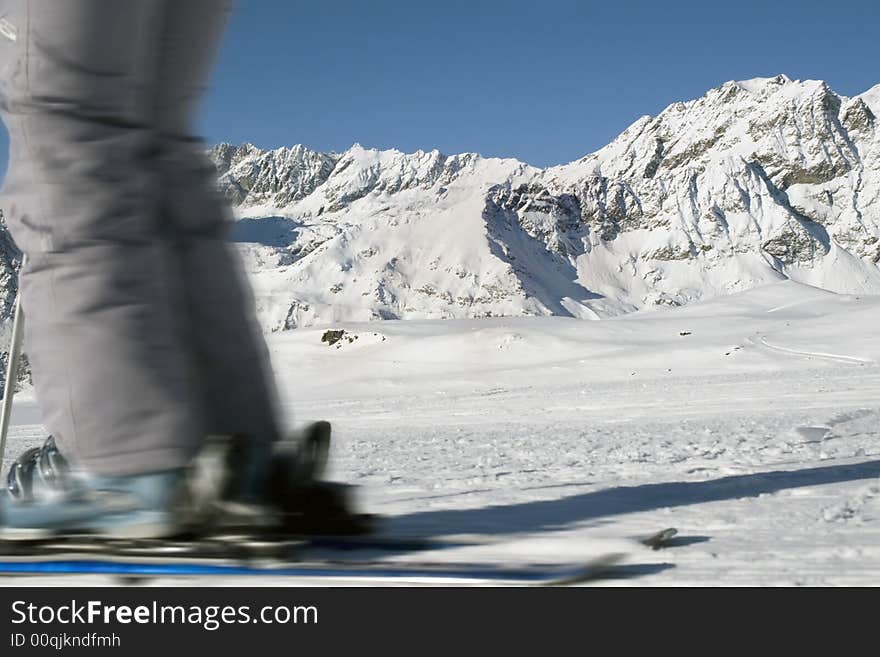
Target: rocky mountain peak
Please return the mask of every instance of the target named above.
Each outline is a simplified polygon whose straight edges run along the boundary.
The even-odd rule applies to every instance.
[[[541,170],[517,161],[425,151],[410,153],[365,148],[357,143],[342,154],[316,152],[301,146],[264,152],[252,146],[220,145],[210,152],[221,174],[221,185],[241,216],[236,235],[255,273],[265,283],[261,306],[269,327],[281,328],[349,319],[484,316],[502,314],[558,314],[592,318],[666,303],[674,305],[788,278],[837,291],[880,291],[880,151],[876,126],[880,85],[854,98],[842,97],[824,82],[778,76],[725,83],[692,100],[672,103],[656,116],[643,116],[605,147],[570,164]]]

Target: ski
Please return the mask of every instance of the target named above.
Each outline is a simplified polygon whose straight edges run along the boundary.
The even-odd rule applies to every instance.
[[[0,575],[111,575],[127,580],[161,577],[278,577],[296,580],[314,580],[327,583],[362,582],[381,584],[533,585],[558,586],[582,583],[599,578],[622,559],[622,555],[610,553],[575,564],[534,564],[512,565],[489,562],[460,564],[440,561],[407,562],[340,560],[313,560],[297,562],[269,563],[222,562],[214,559],[152,559],[78,557],[72,554],[66,558],[5,558],[0,561]]]
[[[11,558],[20,559],[62,556],[73,553],[98,557],[126,558],[159,555],[163,557],[186,557],[210,559],[234,558],[238,559],[261,558],[285,559],[306,552],[360,554],[386,553],[394,554],[446,549],[466,546],[474,543],[441,539],[428,536],[360,535],[256,536],[240,534],[218,535],[196,539],[106,540],[87,535],[20,541],[0,541],[0,560]]]
[[[314,536],[281,540],[262,540],[256,537],[231,535],[196,541],[146,540],[97,540],[93,537],[75,537],[49,540],[0,542],[0,576],[21,575],[111,575],[128,582],[157,577],[271,577],[328,582],[367,582],[375,584],[567,585],[596,579],[624,557],[620,553],[609,553],[587,559],[562,563],[513,563],[492,560],[462,563],[436,557],[399,559],[399,555],[469,545],[416,536]]]

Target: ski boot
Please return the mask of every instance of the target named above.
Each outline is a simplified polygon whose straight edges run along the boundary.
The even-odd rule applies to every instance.
[[[13,464],[7,476],[7,502],[0,505],[0,538],[23,538],[82,533],[135,538],[176,537],[191,540],[213,535],[228,534],[281,538],[314,534],[354,535],[372,531],[372,517],[354,512],[350,486],[321,480],[327,464],[331,428],[328,422],[317,422],[306,427],[301,436],[272,445],[255,443],[240,436],[209,438],[189,468],[129,477],[95,477],[72,471],[51,435],[41,447],[27,450]]]
[[[175,510],[184,479],[184,470],[173,470],[128,476],[108,477],[72,473],[51,435],[41,447],[27,450],[13,464],[7,477],[7,494],[5,500],[0,500],[0,540],[39,540],[62,536],[93,535],[116,539],[142,539],[159,538],[175,534],[178,526]]]

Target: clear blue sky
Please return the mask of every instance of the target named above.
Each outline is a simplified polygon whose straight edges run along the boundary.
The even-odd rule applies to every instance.
[[[785,73],[793,78],[825,78],[837,92],[852,96],[880,82],[880,4],[873,0],[745,0],[729,1],[573,0],[334,0],[238,0],[203,113],[203,132],[208,141],[252,142],[264,148],[301,143],[319,150],[343,150],[356,141],[370,147],[412,150],[438,148],[445,153],[475,151],[491,156],[512,156],[540,166],[571,161],[605,144],[642,114],[654,114],[673,101],[692,99],[724,81]],[[5,134],[0,145],[0,170],[5,168]]]

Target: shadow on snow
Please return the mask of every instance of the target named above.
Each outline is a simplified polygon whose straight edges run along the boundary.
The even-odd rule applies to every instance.
[[[469,533],[500,534],[559,530],[571,525],[624,514],[652,511],[672,507],[758,496],[789,489],[880,477],[880,461],[875,460],[856,464],[825,466],[793,471],[776,471],[724,477],[719,479],[695,482],[671,482],[612,488],[563,498],[473,509],[425,511],[395,517],[389,520],[393,528],[403,532],[416,532],[438,536]]]
[[[271,247],[281,248],[289,246],[295,241],[297,229],[301,227],[301,223],[288,217],[270,216],[271,217],[248,218],[239,219],[231,223],[228,237],[229,241],[237,243],[253,243]]]

